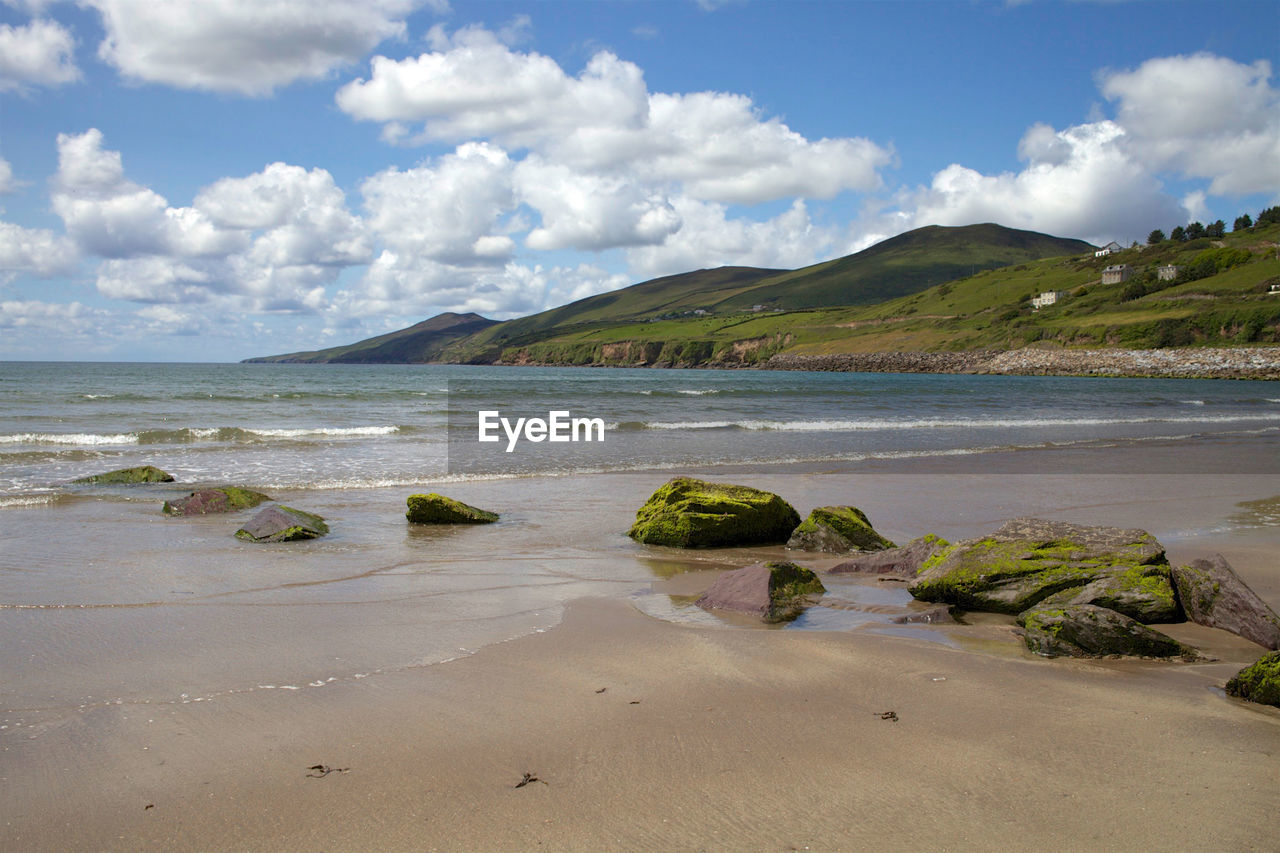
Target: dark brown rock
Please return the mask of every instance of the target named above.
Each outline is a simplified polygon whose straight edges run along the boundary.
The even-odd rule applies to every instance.
[[[1031,651],[1044,656],[1100,657],[1110,655],[1196,659],[1196,652],[1173,639],[1113,610],[1092,605],[1071,605],[1061,608],[1037,607],[1020,614],[1017,620],[1024,630],[1024,641]]]
[[[304,540],[326,535],[330,530],[321,517],[310,513],[284,506],[277,505],[268,507],[259,512],[235,534],[237,538],[260,543]]]
[[[695,603],[704,609],[724,609],[758,616],[768,622],[785,621],[796,618],[811,601],[811,596],[821,595],[826,590],[812,571],[790,562],[781,561],[758,564],[723,573]]]
[[[906,580],[914,579],[923,563],[930,557],[950,544],[944,539],[931,534],[916,539],[901,547],[861,554],[830,569],[831,573],[853,573],[879,575],[889,575]]]
[[[1172,574],[1182,606],[1189,620],[1196,623],[1229,631],[1271,650],[1280,649],[1280,617],[1244,583],[1221,554],[1215,554],[1211,559],[1194,559],[1188,566],[1172,568]]]
[[[166,501],[162,509],[165,514],[176,516],[184,516],[233,512],[254,507],[272,498],[264,494],[250,490],[236,487],[219,488],[198,490],[183,498],[172,501]]]

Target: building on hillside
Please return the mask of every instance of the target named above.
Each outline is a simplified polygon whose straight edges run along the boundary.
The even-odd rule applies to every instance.
[[[1034,311],[1055,304],[1067,295],[1067,291],[1056,290],[1052,291],[1043,292],[1037,296],[1032,298],[1031,303]]]
[[[1118,284],[1129,280],[1133,276],[1134,272],[1133,268],[1127,264],[1115,264],[1104,268],[1102,275],[1102,284]]]
[[[1112,241],[1107,244],[1095,252],[1095,257],[1104,257],[1116,252],[1122,251],[1122,247],[1115,241]]]
[[[1280,283],[1275,284],[1271,284],[1268,293],[1268,295],[1280,296]]]
[[[1167,264],[1157,268],[1157,278],[1161,281],[1173,281],[1177,279],[1181,271],[1181,267],[1173,264]]]

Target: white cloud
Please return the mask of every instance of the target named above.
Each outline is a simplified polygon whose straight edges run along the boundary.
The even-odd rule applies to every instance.
[[[1210,180],[1209,193],[1215,195],[1280,193],[1280,94],[1270,86],[1271,66],[1265,59],[1247,65],[1210,53],[1149,59],[1133,71],[1107,71],[1098,77],[1103,95],[1117,104],[1116,121],[1126,130],[1128,147],[1152,168]]]
[[[339,107],[357,119],[385,122],[384,136],[393,141],[489,139],[512,150],[527,149],[553,163],[585,173],[642,176],[649,182],[681,182],[683,193],[708,200],[748,204],[790,197],[829,198],[848,190],[868,191],[880,186],[879,170],[892,162],[892,152],[867,140],[856,138],[808,140],[777,119],[763,119],[749,98],[725,93],[649,94],[641,68],[608,52],[597,53],[577,77],[570,76],[553,60],[540,54],[514,52],[489,30],[468,27],[449,37],[438,27],[432,42],[436,51],[398,61],[379,56],[372,59],[370,79],[358,79],[341,88],[335,97]],[[422,122],[422,132],[412,137],[405,123]]]
[[[369,226],[396,258],[396,269],[412,267],[419,258],[441,263],[463,264],[500,262],[513,252],[514,242],[499,230],[499,219],[516,207],[512,187],[512,163],[503,150],[485,143],[467,143],[453,153],[404,171],[393,168],[375,174],[361,184]]]
[[[104,310],[89,308],[78,302],[64,303],[53,303],[37,300],[11,300],[0,302],[0,328],[9,331],[19,330],[44,332],[64,339],[68,335],[96,332],[97,321],[108,315]]]
[[[0,91],[26,91],[30,85],[56,86],[79,80],[80,74],[74,60],[74,40],[70,32],[55,21],[40,19],[23,26],[0,25]]]
[[[83,0],[100,12],[106,34],[98,55],[133,80],[185,88],[261,96],[295,81],[322,78],[337,68],[359,60],[381,41],[405,35],[405,17],[422,3],[417,0],[308,0],[168,0],[162,3],[142,3],[135,0]]]
[[[760,221],[728,217],[725,206],[680,196],[671,202],[682,223],[681,228],[659,245],[629,249],[626,254],[630,268],[642,279],[728,265],[773,268],[794,268],[807,265],[832,255],[837,235],[832,230],[815,225],[811,220],[805,202],[797,200],[788,210],[771,219]]]
[[[1164,190],[1145,164],[1131,156],[1124,145],[1125,132],[1116,122],[1102,121],[1051,133],[1043,124],[1031,127],[1018,149],[1030,163],[1021,172],[986,175],[955,163],[935,174],[929,187],[900,193],[899,209],[908,215],[901,222],[907,228],[932,224],[961,225],[985,222],[1102,242],[1114,239],[1137,239],[1157,224],[1183,221],[1186,212]]]
[[[4,158],[0,156],[0,195],[12,193],[16,190],[17,186],[13,176],[11,164]]]
[[[71,241],[46,229],[29,229],[11,223],[0,221],[0,279],[19,273],[31,273],[44,278],[71,273],[79,262],[77,249]]]

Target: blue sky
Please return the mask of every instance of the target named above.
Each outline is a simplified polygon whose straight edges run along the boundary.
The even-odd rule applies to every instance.
[[[1097,242],[1141,240],[1153,228],[1233,218],[1280,202],[1280,95],[1272,78],[1280,49],[1280,2],[810,2],[755,0],[468,2],[460,0],[80,0],[0,0],[0,359],[224,361],[351,342],[449,310],[515,317],[660,275],[728,264],[792,268],[847,254],[914,227],[989,221]]]

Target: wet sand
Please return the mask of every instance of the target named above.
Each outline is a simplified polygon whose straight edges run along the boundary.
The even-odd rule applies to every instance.
[[[1043,660],[1026,653],[1003,616],[941,630],[940,642],[870,632],[757,629],[662,621],[639,611],[635,593],[576,600],[558,626],[445,663],[405,668],[309,690],[232,693],[199,703],[109,704],[40,716],[19,732],[0,732],[0,848],[8,850],[985,850],[1043,848],[1061,850],[1266,850],[1274,845],[1276,789],[1280,778],[1280,711],[1227,699],[1218,688],[1263,649],[1225,633],[1183,624],[1168,630],[1220,658],[1200,663]],[[1179,561],[1220,550],[1272,607],[1280,607],[1276,527],[1216,527],[1239,503],[1276,493],[1268,477],[938,476],[901,469],[878,473],[790,469],[714,473],[717,477],[775,489],[805,509],[855,495],[881,529],[898,539],[932,530],[952,538],[975,534],[1019,513],[1150,529]],[[669,473],[612,480],[606,488],[626,510]],[[517,485],[470,484],[477,502]],[[616,527],[623,512],[614,507],[601,522]],[[655,572],[652,588],[674,583]],[[341,619],[364,619],[357,607]]]

